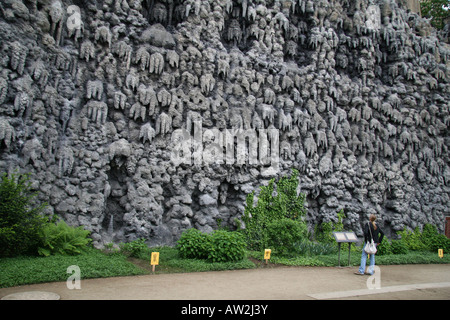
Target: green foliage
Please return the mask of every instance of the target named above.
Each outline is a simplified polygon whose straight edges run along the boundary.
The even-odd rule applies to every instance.
[[[139,258],[144,254],[145,254],[148,247],[145,242],[145,238],[141,238],[127,243],[121,243],[119,244],[120,250],[120,252],[128,256],[132,257]]]
[[[439,29],[443,29],[445,25],[445,20],[450,18],[450,13],[448,9],[450,4],[448,0],[420,0],[421,13],[423,17],[431,18],[431,23],[435,28]],[[446,9],[443,8],[448,8]]]
[[[208,260],[200,259],[182,259],[178,258],[167,261],[166,265],[172,270],[178,270],[174,272],[193,272],[216,271],[230,270],[245,269],[251,269],[256,267],[254,263],[247,259],[243,259],[239,261],[219,262],[212,262]]]
[[[429,224],[425,224],[422,231],[421,231],[419,227],[415,228],[414,231],[408,230],[404,230],[397,233],[401,238],[395,241],[393,239],[391,246],[394,246],[394,242],[397,247],[397,250],[392,250],[394,254],[401,253],[405,253],[408,251],[426,251],[437,252],[438,249],[443,249],[444,253],[450,253],[450,239],[446,238],[445,235],[438,233],[436,226]]]
[[[330,220],[329,222],[324,222],[320,224],[315,225],[314,230],[314,239],[319,242],[324,243],[333,243],[334,238],[332,233],[333,231],[333,224]]]
[[[239,261],[243,259],[245,255],[245,251],[246,243],[242,234],[237,232],[232,232],[224,230],[217,230],[210,234],[210,242],[211,246],[208,253],[208,259],[214,262],[218,262]]]
[[[191,272],[216,271],[224,270],[247,269],[255,268],[257,266],[248,259],[243,259],[239,261],[213,262],[209,259],[185,258],[181,256],[177,247],[171,247],[163,246],[161,247],[150,247],[140,253],[138,259],[143,260],[138,265],[144,265],[150,270],[149,262],[151,258],[151,253],[156,251],[160,253],[160,258],[158,267],[156,269],[156,273],[168,273]]]
[[[39,243],[39,233],[41,229],[47,221],[41,214],[47,204],[36,204],[35,198],[36,194],[31,189],[31,185],[28,174],[13,174],[9,177],[5,172],[0,178],[0,257],[11,256],[15,256],[23,254],[35,254]]]
[[[427,249],[425,243],[422,238],[422,234],[418,226],[412,231],[408,230],[404,230],[397,233],[401,236],[401,238],[405,243],[408,249],[414,251],[422,251]]]
[[[267,186],[261,186],[256,206],[254,206],[254,191],[246,197],[246,205],[243,218],[245,225],[244,233],[247,239],[247,243],[250,248],[254,250],[264,250],[268,245],[268,224],[277,220],[286,219],[296,220],[299,223],[305,223],[302,218],[306,215],[306,211],[304,207],[305,194],[297,194],[298,180],[298,171],[294,169],[289,177],[282,177],[275,186],[275,179],[271,179]]]
[[[246,243],[242,233],[223,230],[217,230],[209,234],[203,233],[196,229],[191,228],[183,232],[177,244],[178,251],[181,257],[193,259],[207,259],[213,262],[221,262],[238,261],[244,259]]]
[[[52,223],[48,223],[41,229],[39,233],[41,241],[41,244],[38,249],[39,255],[48,256],[56,254],[67,255],[74,255],[79,254],[86,250],[88,245],[91,241],[89,237],[90,232],[81,227],[74,227],[68,226],[64,221],[60,221],[56,224]]]
[[[387,239],[385,238],[382,242],[382,243],[377,246],[377,256],[383,255],[387,255],[392,254],[392,249],[391,242]]]
[[[299,181],[298,178],[298,170],[293,169],[290,177],[282,177],[276,185],[276,195],[271,195],[269,203],[273,204],[267,209],[274,218],[282,219],[280,218],[298,219],[306,215],[306,211],[304,207],[305,195],[301,194],[297,195],[297,190]]]
[[[430,224],[426,224],[423,229],[422,233],[422,237],[427,249],[433,252],[437,252],[438,249],[442,249],[446,253],[450,253],[450,239],[448,238],[444,235],[439,233],[437,230],[436,226]]]
[[[66,281],[69,275],[67,271],[68,266],[75,265],[80,267],[82,279],[121,276],[139,275],[148,273],[148,271],[142,269],[127,260],[125,256],[120,254],[114,255],[108,255],[89,246],[82,254],[74,256],[64,255],[52,255],[47,257],[39,256],[24,256],[0,259],[0,288],[39,283],[57,281]]]
[[[180,238],[177,243],[177,248],[179,253],[181,257],[185,258],[200,259],[207,259],[210,246],[210,237],[206,234],[194,228],[192,228],[183,232]]]
[[[397,233],[401,238],[390,241],[385,237],[382,243],[378,247],[377,256],[386,255],[404,255],[410,252],[424,252],[429,251],[437,254],[437,249],[442,249],[449,254],[450,250],[450,239],[446,238],[443,234],[439,234],[436,226],[429,224],[425,224],[422,231],[418,227],[413,230],[403,230]]]
[[[304,240],[299,243],[296,243],[296,252],[301,255],[313,257],[314,256],[328,255],[337,252],[337,246],[333,243],[329,243],[315,242],[307,240]]]
[[[394,254],[407,254],[408,252],[408,247],[404,241],[400,239],[401,240],[392,240],[391,243],[391,253]]]
[[[283,218],[281,219],[275,220],[268,223],[266,232],[267,234],[267,246],[273,250],[275,254],[284,255],[291,254],[296,252],[297,245],[296,244],[307,238],[308,231],[306,225],[303,221],[299,220],[294,220],[287,218]]]
[[[332,232],[337,232],[344,231],[343,220],[345,218],[345,214],[342,208],[337,214],[337,222],[335,223],[332,221],[326,222],[319,225],[316,225],[315,230],[315,240],[322,243],[335,244],[336,242]]]
[[[408,252],[408,248],[404,240],[400,239],[391,241],[385,237],[382,242],[377,248],[378,249],[377,254],[377,256],[385,255],[398,254],[407,254]]]

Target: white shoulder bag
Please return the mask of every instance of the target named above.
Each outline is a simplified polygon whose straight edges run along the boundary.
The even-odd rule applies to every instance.
[[[371,241],[366,243],[365,248],[364,246],[364,251],[368,254],[376,254],[377,250],[376,244],[374,243],[372,235],[370,226],[370,222],[368,222],[369,224],[369,230],[371,237]]]

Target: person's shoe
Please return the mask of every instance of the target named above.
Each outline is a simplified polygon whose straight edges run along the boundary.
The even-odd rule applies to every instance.
[[[365,274],[363,273],[361,273],[357,271],[357,272],[354,273],[357,275],[361,275],[361,276]]]

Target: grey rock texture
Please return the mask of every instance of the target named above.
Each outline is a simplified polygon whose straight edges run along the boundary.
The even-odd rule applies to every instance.
[[[312,225],[334,219],[341,208],[346,214],[345,227],[361,234],[361,226],[371,213],[377,213],[388,233],[433,222],[442,232],[444,217],[450,214],[450,176],[449,149],[450,103],[448,34],[434,30],[427,20],[404,8],[404,1],[380,0],[284,0],[14,0],[0,2],[0,170],[8,172],[18,169],[32,174],[33,185],[42,201],[48,201],[50,214],[58,214],[73,226],[83,225],[91,231],[95,246],[145,237],[151,245],[174,244],[183,230],[192,227],[205,231],[216,229],[218,221],[233,228],[243,213],[246,195],[271,178],[288,174],[293,167],[300,171],[300,191],[307,194],[308,220]],[[196,120],[202,120],[203,144],[214,143],[214,129],[275,130],[279,134],[268,139],[279,143],[277,170],[269,170],[259,162],[173,163],[173,133],[180,129],[195,133]],[[196,144],[183,149],[196,157]]]

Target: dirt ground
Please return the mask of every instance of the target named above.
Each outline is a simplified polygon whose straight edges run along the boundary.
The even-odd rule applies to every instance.
[[[0,289],[0,298],[16,292],[43,291],[57,293],[61,300],[305,300],[326,299],[328,293],[338,293],[333,299],[375,299],[390,300],[394,299],[407,300],[450,300],[450,263],[441,265],[403,265],[381,266],[378,279],[379,289],[368,289],[368,275],[360,276],[354,274],[356,267],[283,267],[213,272],[163,274],[95,279],[81,279],[81,289],[68,289],[66,282],[47,283]],[[373,285],[376,280],[372,277],[370,281]]]

